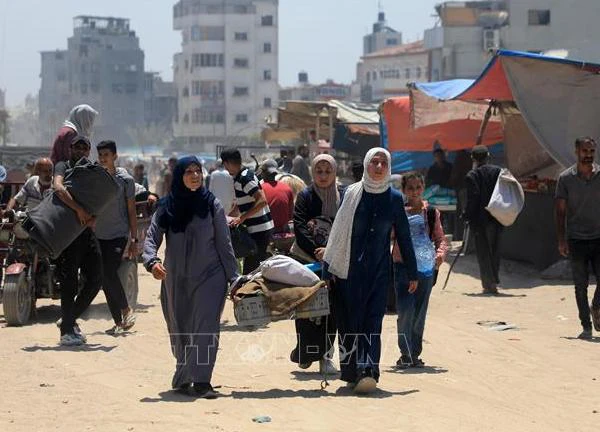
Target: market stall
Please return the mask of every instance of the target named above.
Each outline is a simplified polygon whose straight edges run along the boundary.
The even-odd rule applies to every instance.
[[[378,106],[373,104],[346,102],[332,100],[325,102],[301,101],[286,101],[284,106],[279,108],[277,122],[270,124],[263,131],[262,136],[265,141],[285,141],[291,139],[308,142],[310,130],[315,130],[318,140],[311,147],[311,153],[334,152],[342,175],[349,174],[351,162],[363,158],[368,150],[379,145],[380,139]]]
[[[507,166],[521,181],[528,190],[525,209],[515,224],[504,235],[503,257],[530,262],[540,268],[551,264],[557,259],[553,212],[553,181],[561,170],[575,162],[573,143],[578,136],[600,136],[600,126],[594,109],[600,94],[600,65],[579,61],[510,51],[498,50],[477,80],[457,80],[434,83],[415,84],[412,92],[413,128],[434,127],[441,117],[446,122],[464,120],[464,109],[471,109],[471,116],[477,118],[485,111],[476,143],[483,142],[494,114],[499,115],[502,122]],[[436,106],[440,110],[436,115]]]

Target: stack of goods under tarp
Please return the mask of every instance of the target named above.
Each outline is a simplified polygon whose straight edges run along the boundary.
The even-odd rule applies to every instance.
[[[427,200],[428,203],[432,205],[456,205],[457,202],[456,193],[453,189],[444,188],[438,185],[434,185],[427,187],[423,194],[423,199]]]
[[[548,193],[553,194],[556,188],[556,180],[553,178],[539,178],[535,175],[524,178],[519,179],[524,191],[529,192],[538,193],[542,193],[546,194]]]
[[[238,279],[232,288],[232,296],[234,303],[234,313],[239,326],[261,326],[273,321],[294,318],[312,318],[329,314],[329,303],[327,286],[313,271],[292,258],[280,255],[276,255],[262,263],[257,271]]]

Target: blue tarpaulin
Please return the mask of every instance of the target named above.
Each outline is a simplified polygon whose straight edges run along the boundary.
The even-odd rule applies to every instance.
[[[425,83],[414,83],[415,87],[429,96],[443,101],[452,100],[464,92],[475,83],[475,80],[469,79],[457,79],[453,80]]]

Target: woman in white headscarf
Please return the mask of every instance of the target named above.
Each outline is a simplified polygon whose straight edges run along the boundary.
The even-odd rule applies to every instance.
[[[61,128],[58,132],[53,144],[50,158],[56,167],[57,162],[66,161],[70,160],[70,147],[74,138],[78,136],[83,136],[90,139],[95,119],[98,114],[98,112],[90,106],[84,104],[75,106],[70,112],[68,117],[63,123]]]
[[[417,285],[417,267],[407,218],[401,194],[390,187],[391,159],[389,152],[382,148],[373,148],[365,156],[363,180],[348,187],[332,228],[324,255],[327,271],[335,277],[336,285],[334,292],[340,351],[341,379],[353,386],[356,393],[372,393],[376,388],[380,373],[379,368],[382,323],[386,308],[387,289],[391,281],[391,264],[390,241],[393,228],[399,246],[411,285]]]

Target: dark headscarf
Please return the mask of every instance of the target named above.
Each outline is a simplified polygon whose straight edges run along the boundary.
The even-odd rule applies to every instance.
[[[202,168],[201,162],[194,156],[189,156],[179,159],[173,173],[173,177],[170,194],[161,200],[160,204],[165,210],[159,221],[159,225],[166,230],[171,230],[176,233],[184,232],[187,226],[195,216],[202,218],[206,218],[213,205],[215,196],[202,185],[196,192],[189,189],[185,186],[183,179],[185,171],[190,165],[194,164]]]

